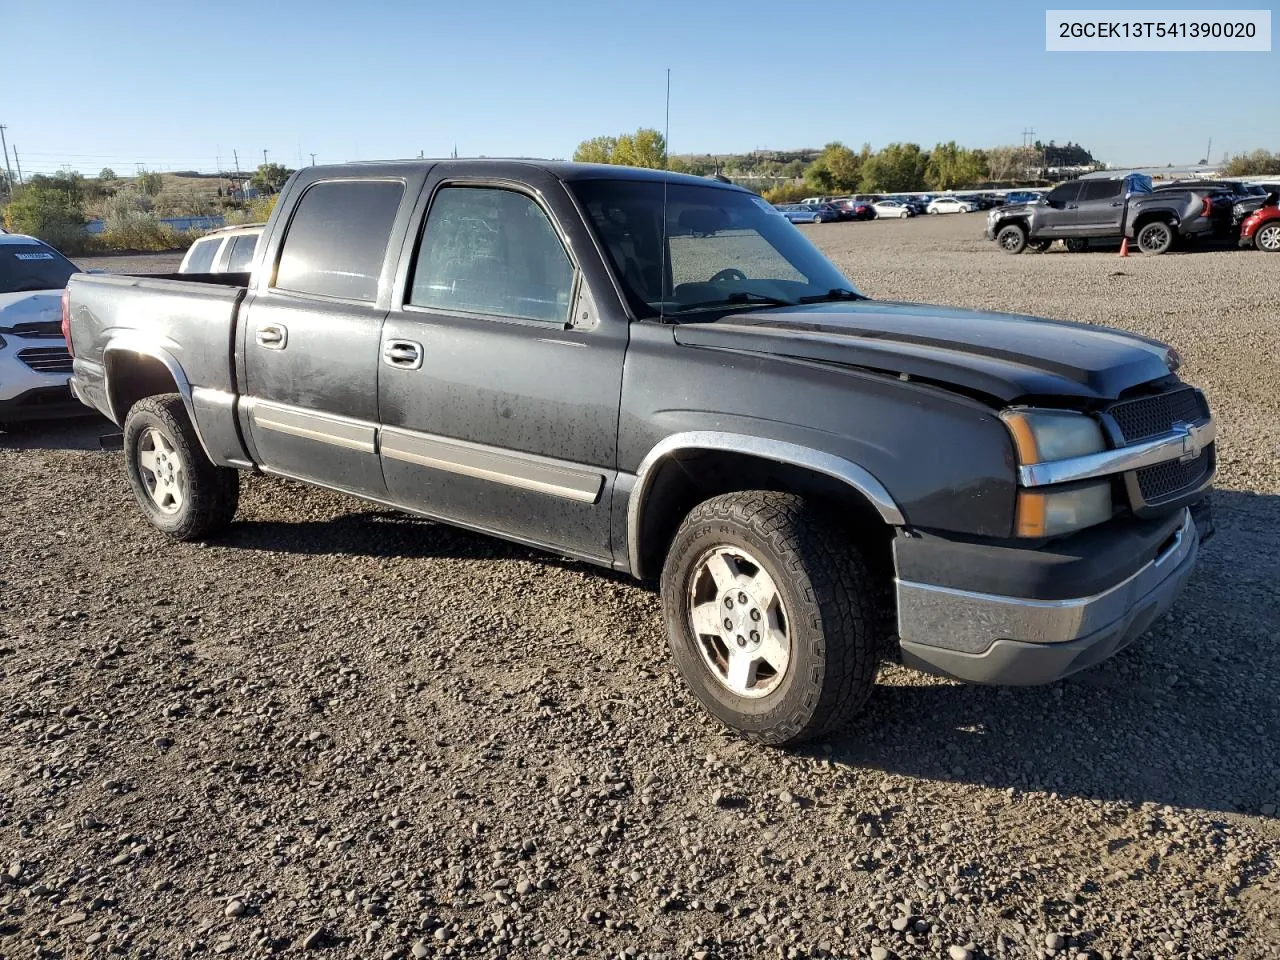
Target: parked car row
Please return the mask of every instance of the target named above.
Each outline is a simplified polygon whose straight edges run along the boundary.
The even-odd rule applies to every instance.
[[[1268,227],[1260,241],[1255,239],[1264,225],[1271,222],[1276,193],[1259,196],[1254,186],[1232,181],[1177,181],[1156,186],[1147,175],[1131,174],[1122,177],[1080,179],[1059,184],[1044,197],[1028,202],[1003,206],[988,212],[986,233],[1005,253],[1018,254],[1029,248],[1042,251],[1060,238],[1071,252],[1081,252],[1093,245],[1132,241],[1142,253],[1164,254],[1180,242],[1209,238],[1224,241],[1237,237],[1241,246],[1255,245],[1265,250],[1274,237]]]

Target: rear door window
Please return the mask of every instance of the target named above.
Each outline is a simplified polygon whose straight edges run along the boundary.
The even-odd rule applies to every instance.
[[[212,271],[216,255],[223,238],[219,237],[197,240],[189,253],[184,272],[193,273],[208,273]]]
[[[281,248],[274,285],[276,289],[309,295],[368,302],[376,300],[379,281],[392,228],[404,190],[403,182],[386,180],[319,181],[306,190],[294,210]]]
[[[248,271],[255,251],[258,237],[255,233],[234,237],[231,242],[231,249],[227,264],[227,272],[243,272]]]
[[[1081,202],[1106,200],[1120,197],[1124,186],[1122,181],[1116,180],[1102,180],[1098,181],[1092,181],[1084,185],[1080,195]]]

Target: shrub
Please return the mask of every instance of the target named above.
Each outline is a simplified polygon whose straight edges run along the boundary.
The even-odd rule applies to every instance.
[[[52,178],[33,178],[33,182],[16,190],[12,202],[4,209],[5,228],[12,232],[32,235],[68,253],[78,253],[88,248],[89,242],[83,228],[85,221],[81,196],[78,191],[56,183]]]
[[[796,202],[811,195],[811,190],[807,185],[803,184],[781,184],[765,191],[762,197],[767,201],[774,204]]]
[[[250,201],[244,208],[236,210],[228,210],[225,215],[225,221],[227,225],[235,225],[253,223],[265,223],[269,218],[278,199],[278,194],[267,197],[263,197]]]
[[[124,209],[113,211],[106,219],[106,229],[99,239],[105,248],[117,250],[161,251],[183,248],[193,241],[194,237],[187,237],[165,224],[153,213],[136,209]]]

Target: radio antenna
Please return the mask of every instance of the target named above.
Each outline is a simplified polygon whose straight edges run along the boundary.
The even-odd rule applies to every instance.
[[[663,140],[664,153],[663,198],[661,229],[660,271],[659,282],[659,297],[660,323],[665,322],[665,305],[667,268],[666,263],[666,255],[668,243],[667,228],[667,211],[670,149],[669,134],[670,84],[671,71],[669,66],[666,70],[666,86]]]

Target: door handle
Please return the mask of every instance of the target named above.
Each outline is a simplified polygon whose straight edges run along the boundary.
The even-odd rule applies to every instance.
[[[257,344],[267,349],[283,350],[287,344],[287,328],[281,324],[272,323],[258,326],[255,336]]]
[[[384,343],[383,352],[383,359],[385,363],[391,366],[403,369],[415,370],[421,368],[423,360],[423,349],[421,344],[412,341],[402,340],[389,340]]]
[[[1123,206],[1123,201],[1117,201],[1110,204],[1111,207],[1119,207]]]
[[[1065,209],[1078,209],[1079,204],[1068,204]]]

